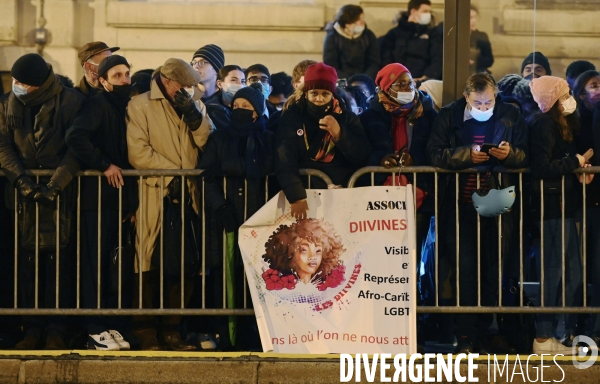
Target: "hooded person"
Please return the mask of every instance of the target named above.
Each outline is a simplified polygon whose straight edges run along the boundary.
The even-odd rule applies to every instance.
[[[121,169],[133,169],[128,159],[126,114],[132,91],[130,65],[124,56],[112,55],[102,60],[98,69],[99,82],[104,89],[89,99],[77,116],[72,126],[67,133],[66,142],[85,168],[100,171],[106,176],[101,180],[100,245],[98,241],[98,177],[84,177],[81,181],[81,308],[97,308],[98,277],[98,247],[101,254],[102,297],[101,308],[105,308],[118,300],[118,296],[111,292],[110,270],[111,256],[119,238],[119,221],[123,222],[123,242],[134,227],[135,212],[138,207],[138,190],[136,178],[123,178]],[[88,332],[88,348],[100,350],[122,350],[129,349],[129,343],[124,340],[117,328],[123,329],[125,325],[120,317],[106,319],[99,316],[88,316],[85,321]],[[127,264],[123,263],[124,272],[122,278],[123,284],[123,308],[131,307],[131,288],[127,272],[132,273]],[[122,188],[122,209],[119,208],[119,188]]]
[[[419,88],[419,90],[425,92],[432,99],[433,105],[436,111],[440,110],[442,106],[443,88],[443,82],[440,80],[428,80],[423,82]]]
[[[213,122],[217,130],[226,128],[229,124],[231,119],[232,105],[233,98],[237,92],[246,86],[246,77],[241,67],[234,65],[227,65],[219,70],[217,77],[217,85],[218,91],[205,101],[208,114]]]
[[[544,250],[542,255],[544,270],[543,290],[544,294],[542,299],[545,306],[555,305],[560,299],[559,293],[563,282],[565,289],[565,306],[580,306],[582,302],[582,271],[578,232],[575,221],[576,212],[582,208],[576,187],[577,181],[588,184],[593,180],[593,174],[572,174],[575,169],[589,167],[587,159],[577,152],[575,137],[580,122],[576,109],[577,104],[570,92],[568,84],[564,79],[552,76],[542,76],[531,81],[530,86],[533,97],[539,106],[541,112],[529,123],[530,164],[533,194],[532,205],[536,210],[537,220],[543,220],[543,231],[542,235]],[[533,352],[538,354],[543,353],[571,355],[575,353],[573,342],[575,336],[577,321],[577,314],[567,314],[565,320],[565,336],[560,343],[555,337],[557,314],[538,314],[536,318],[536,337],[533,343]],[[562,259],[565,263],[565,268],[562,267]]]
[[[223,254],[222,244],[223,230],[229,235],[236,234],[239,227],[266,203],[265,177],[273,171],[273,150],[274,134],[266,130],[266,120],[263,114],[264,98],[260,84],[253,84],[236,92],[232,100],[231,120],[227,126],[214,132],[209,138],[199,165],[203,172],[206,209],[206,215],[215,217],[217,224],[207,229],[207,240],[210,257]],[[239,326],[245,331],[237,333],[243,335],[236,346],[246,348],[259,345],[259,336],[246,320],[251,320],[255,323],[253,319],[238,319]],[[221,275],[222,260],[219,256],[216,260],[207,260],[207,264],[215,266],[214,274]],[[243,281],[243,268],[232,267],[234,276],[232,282]],[[238,289],[233,296],[238,303],[243,302],[243,289]],[[235,258],[240,259],[239,248],[235,247]],[[230,334],[230,343],[235,345],[235,337]],[[217,302],[221,302],[224,298],[216,297]],[[217,293],[223,291],[216,288]],[[228,294],[227,300],[232,300]]]
[[[335,93],[337,78],[335,69],[323,63],[318,63],[308,67],[304,77],[303,87],[295,92],[290,98],[279,121],[275,142],[275,169],[278,181],[292,207],[292,215],[297,218],[305,218],[308,207],[306,200],[306,191],[299,173],[300,168],[311,168],[321,170],[329,176],[335,185],[345,185],[352,174],[358,169],[366,164],[371,154],[371,147],[358,117],[343,107]],[[316,188],[327,188],[323,183],[315,182]]]
[[[60,236],[58,246],[60,250],[60,307],[67,307],[72,304],[73,287],[69,284],[75,279],[69,272],[69,261],[73,250],[75,191],[71,181],[80,168],[77,159],[65,143],[65,135],[86,98],[74,89],[63,87],[59,78],[54,74],[53,69],[40,55],[31,53],[20,57],[11,67],[12,91],[0,97],[0,161],[11,186],[7,190],[6,201],[9,209],[15,210],[15,187],[19,206],[18,219],[21,224],[18,229],[19,247],[18,273],[19,289],[19,307],[24,308],[34,307],[37,296],[39,308],[54,308],[59,306],[55,303],[56,279],[49,279],[39,284],[39,292],[35,292],[36,268],[44,275],[55,269],[56,253],[56,200],[60,196]],[[44,336],[46,349],[67,349],[64,340],[67,325],[59,318],[27,317],[24,324],[25,338],[16,345],[16,349],[36,349]],[[51,177],[41,177],[36,181],[27,175],[25,170],[54,169]],[[35,230],[36,216],[39,216],[39,237]],[[38,248],[40,265],[36,264],[36,244]],[[37,215],[35,202],[39,202],[39,215]]]
[[[158,68],[152,80],[150,91],[136,97],[128,103],[127,138],[129,163],[136,169],[162,169],[167,170],[196,169],[200,151],[204,146],[213,127],[204,105],[200,100],[201,93],[196,86],[200,81],[200,76],[190,64],[180,59],[171,58]],[[200,197],[198,188],[193,178],[186,178],[184,183],[173,177],[167,175],[162,186],[159,177],[147,177],[141,185],[141,200],[136,215],[144,220],[136,220],[138,241],[137,242],[136,278],[142,277],[143,297],[150,297],[159,290],[157,277],[161,245],[159,239],[162,230],[161,199],[171,206],[185,204],[186,220],[195,220],[200,208]],[[157,340],[155,319],[150,316],[135,316],[134,321],[134,331],[141,342],[143,349],[154,350],[160,348]],[[197,348],[182,340],[179,330],[180,316],[165,316],[161,318],[163,325],[163,337],[172,350],[192,350]],[[166,279],[166,292],[171,292],[165,306],[176,307],[181,306],[181,272],[176,279],[178,269],[169,263],[164,266],[170,277]],[[186,271],[184,303],[188,303],[194,285],[190,280],[195,271]],[[186,249],[183,256],[188,260],[192,260],[191,249]],[[194,239],[185,239],[189,247],[194,244]],[[181,202],[182,191],[190,198]],[[144,302],[144,307],[152,307],[152,302]],[[138,299],[138,294],[134,293],[134,300]],[[181,242],[174,244],[181,247]]]
[[[513,169],[524,168],[527,164],[527,127],[517,107],[502,102],[497,96],[498,90],[495,80],[488,73],[478,73],[470,76],[465,85],[464,97],[441,108],[433,124],[427,147],[430,165],[449,170],[460,170],[475,167],[484,175],[473,173],[459,175],[458,195],[455,191],[455,174],[450,174],[439,177],[438,188],[439,220],[436,228],[440,228],[440,259],[451,266],[452,275],[456,276],[456,255],[454,251],[459,243],[460,255],[459,267],[460,305],[474,306],[478,304],[478,284],[481,289],[481,305],[496,305],[498,289],[498,222],[496,218],[479,217],[473,203],[472,196],[478,189],[481,193],[497,186],[496,177],[484,176],[494,167],[500,166]],[[458,342],[455,353],[470,353],[479,349],[501,353],[515,353],[514,349],[502,344],[487,346],[488,332],[493,318],[492,314],[457,314],[455,332]],[[502,214],[502,241],[511,241],[517,234],[516,229],[510,225],[512,212]],[[503,173],[501,185],[507,187],[515,184],[510,174]],[[488,152],[481,151],[484,143],[494,144]],[[478,241],[486,246],[478,249]],[[478,280],[478,264],[480,271],[480,280]],[[456,206],[458,200],[458,212]]]

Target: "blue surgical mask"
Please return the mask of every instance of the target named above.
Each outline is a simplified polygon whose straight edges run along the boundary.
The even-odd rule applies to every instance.
[[[18,97],[19,96],[23,96],[27,95],[29,86],[28,87],[24,87],[13,82],[12,86],[12,90],[14,94]]]
[[[260,83],[262,87],[262,92],[265,100],[267,100],[270,95],[271,91],[270,89],[270,85],[266,85],[262,83]]]

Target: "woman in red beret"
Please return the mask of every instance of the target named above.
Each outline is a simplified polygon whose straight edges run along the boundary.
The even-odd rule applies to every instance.
[[[307,68],[304,80],[303,88],[296,91],[285,106],[276,135],[275,143],[276,147],[275,168],[278,181],[292,207],[292,215],[297,218],[304,219],[309,208],[306,201],[306,192],[299,172],[301,168],[317,169],[327,174],[335,185],[345,185],[352,174],[358,169],[366,164],[371,152],[371,147],[358,117],[347,108],[335,94],[337,75],[335,69],[323,63],[316,63]],[[324,183],[313,177],[311,186],[318,189],[327,187]]]

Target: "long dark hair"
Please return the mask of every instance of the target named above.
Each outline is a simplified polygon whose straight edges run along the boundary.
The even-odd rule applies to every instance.
[[[241,67],[240,67],[236,65],[228,65],[221,68],[218,72],[218,80],[223,81],[224,81],[231,71],[235,70],[239,70],[240,72],[245,73],[244,72]]]
[[[557,100],[550,110],[546,113],[559,127],[562,139],[567,142],[572,142],[574,138],[575,133],[579,132],[580,125],[580,121],[578,112],[576,111],[569,115],[565,116],[562,113],[559,108],[561,101]]]

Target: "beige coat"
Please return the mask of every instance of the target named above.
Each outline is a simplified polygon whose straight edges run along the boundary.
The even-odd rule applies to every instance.
[[[203,103],[197,99],[200,95],[198,90],[193,97],[203,116],[202,125],[193,133],[178,115],[162,93],[154,79],[151,84],[151,90],[132,99],[128,105],[127,136],[129,162],[136,169],[144,170],[169,169],[195,169],[198,161],[198,152],[205,144],[210,133],[214,128]],[[160,209],[162,198],[168,194],[167,186],[174,177],[165,177],[164,188],[161,192],[161,177],[150,177],[144,179],[141,189],[142,197],[137,213],[137,239],[136,243],[137,255],[142,258],[143,271],[149,271],[152,255],[159,237],[162,220]],[[200,200],[195,178],[186,178],[195,211],[199,213]],[[139,262],[139,258],[135,264],[137,274]]]

